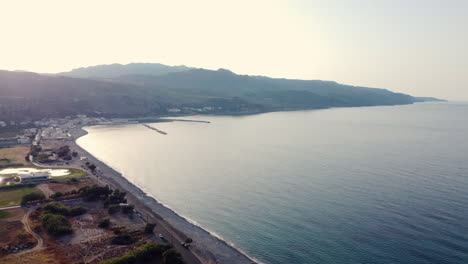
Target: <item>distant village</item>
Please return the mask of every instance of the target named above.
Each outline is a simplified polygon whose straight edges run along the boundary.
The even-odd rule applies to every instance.
[[[39,139],[67,139],[71,137],[69,130],[83,126],[98,125],[127,124],[138,123],[138,119],[114,118],[96,117],[92,117],[80,114],[73,117],[71,115],[64,118],[50,118],[37,121],[4,121],[0,120],[0,147],[6,147],[21,144],[34,144],[34,141],[39,141]],[[175,107],[166,109],[167,113],[174,116],[180,115],[197,114],[203,113],[208,114],[217,113],[223,110],[223,107],[207,106],[200,107],[190,106],[185,106],[183,107]]]
[[[0,121],[0,132],[4,131],[8,131],[8,133],[0,133],[0,147],[6,147],[20,144],[21,145],[28,145],[32,144],[35,145],[42,139],[53,139],[57,140],[64,139],[69,139],[71,136],[69,130],[83,126],[91,125],[124,124],[135,123],[137,122],[126,119],[112,119],[100,117],[89,117],[85,115],[78,115],[74,118],[71,117],[46,119],[38,121],[25,121],[19,122],[9,121],[11,122]]]

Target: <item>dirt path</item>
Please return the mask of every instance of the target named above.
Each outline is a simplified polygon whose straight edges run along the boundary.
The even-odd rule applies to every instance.
[[[9,210],[19,208],[21,208],[21,206],[9,206],[7,207],[0,207],[0,210]]]
[[[17,254],[22,254],[34,251],[39,250],[44,248],[44,241],[38,234],[33,231],[30,225],[29,219],[29,215],[34,211],[35,207],[30,207],[23,217],[21,221],[23,223],[25,230],[33,236],[35,237],[38,242],[36,246],[35,247],[31,249],[25,250]]]

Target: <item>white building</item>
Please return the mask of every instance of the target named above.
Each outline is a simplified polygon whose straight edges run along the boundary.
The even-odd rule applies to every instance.
[[[25,184],[30,183],[36,183],[48,181],[50,178],[49,173],[47,172],[33,172],[29,174],[22,174],[18,175],[18,177],[20,180],[20,182]]]

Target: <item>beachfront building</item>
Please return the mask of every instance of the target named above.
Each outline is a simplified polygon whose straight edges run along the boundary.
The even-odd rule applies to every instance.
[[[48,172],[31,172],[33,173],[25,174],[19,174],[18,177],[21,183],[25,184],[30,183],[37,183],[49,181],[50,177]]]

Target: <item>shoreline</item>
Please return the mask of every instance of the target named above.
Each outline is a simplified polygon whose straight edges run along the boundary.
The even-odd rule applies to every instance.
[[[128,200],[148,219],[155,219],[158,224],[163,226],[177,241],[178,245],[188,237],[192,238],[194,242],[189,250],[198,258],[201,263],[213,264],[217,263],[244,264],[260,263],[214,233],[207,230],[200,226],[194,221],[184,217],[165,205],[160,203],[150,194],[146,193],[144,189],[131,182],[120,173],[93,155],[77,143],[77,140],[89,133],[81,127],[74,130],[72,143],[77,150],[82,153],[88,158],[90,162],[95,163],[102,172],[102,176],[97,181],[123,190],[127,192]]]

